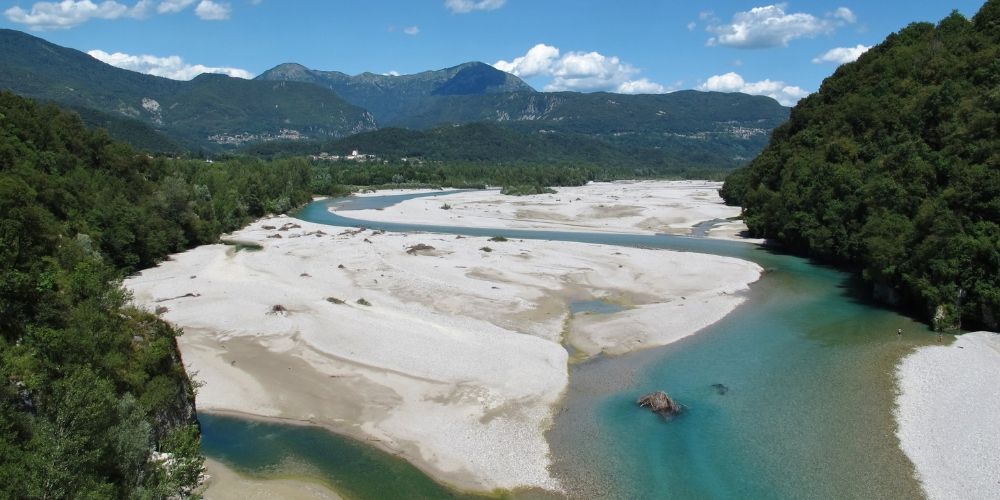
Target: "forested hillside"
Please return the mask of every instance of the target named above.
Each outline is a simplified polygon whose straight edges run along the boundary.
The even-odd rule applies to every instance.
[[[1000,0],[989,0],[971,21],[955,13],[936,24],[916,23],[891,36],[853,63],[844,65],[813,94],[794,107],[790,121],[777,129],[768,147],[748,167],[731,175],[722,192],[728,202],[742,205],[747,223],[753,235],[776,239],[794,250],[828,262],[859,269],[880,300],[905,305],[943,330],[963,326],[997,329],[1000,316]]]
[[[480,62],[471,62],[452,67],[407,75],[385,75],[366,73],[352,76],[336,71],[321,71],[309,69],[301,65],[292,63],[281,64],[259,75],[254,79],[265,81],[293,81],[310,83],[330,89],[349,102],[372,112],[380,124],[393,123],[397,118],[406,116],[415,108],[425,107],[438,100],[437,96],[464,95],[482,95],[498,93],[523,92],[534,93],[533,89],[517,77]]]
[[[331,141],[319,142],[314,141],[272,142],[247,147],[241,152],[268,158],[301,155],[316,155],[322,152],[343,156],[354,150],[378,156],[381,161],[398,162],[402,159],[440,163],[500,166],[533,166],[546,168],[567,166],[584,167],[612,173],[615,178],[670,176],[681,177],[696,173],[703,175],[708,171],[720,172],[738,164],[709,147],[680,149],[633,148],[594,139],[581,134],[549,132],[543,133],[517,130],[492,123],[475,123],[422,130],[388,128]]]
[[[221,232],[232,230],[269,211],[283,211],[309,200],[312,172],[304,161],[214,163],[152,158],[110,140],[104,132],[86,130],[77,115],[0,92],[0,498],[166,498],[189,490],[196,483],[201,464],[192,385],[180,363],[175,337],[179,332],[152,314],[132,308],[119,280],[126,274],[154,264],[169,253],[216,240]],[[172,461],[158,460],[152,451],[172,453]]]
[[[253,81],[213,74],[203,74],[190,81],[179,81],[133,72],[108,65],[80,51],[56,45],[19,31],[0,29],[0,90],[9,90],[23,96],[55,102],[62,106],[91,110],[116,117],[137,120],[189,148],[219,148],[224,145],[261,141],[292,134],[309,138],[340,137],[376,128],[374,117],[364,109],[351,105],[328,89],[307,83]],[[133,129],[119,137],[132,141]]]

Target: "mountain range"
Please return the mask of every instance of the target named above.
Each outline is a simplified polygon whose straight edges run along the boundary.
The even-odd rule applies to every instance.
[[[544,143],[564,141],[568,146],[582,139],[599,140],[633,158],[635,150],[662,152],[662,158],[725,168],[740,166],[764,148],[772,130],[788,119],[789,109],[767,97],[733,93],[685,91],[656,95],[627,95],[607,93],[539,92],[515,76],[479,62],[471,62],[444,69],[408,75],[381,75],[368,73],[352,76],[333,71],[318,71],[293,63],[280,64],[251,80],[206,73],[188,81],[177,81],[113,67],[77,50],[62,47],[19,31],[0,29],[0,88],[77,110],[88,124],[101,126],[120,139],[150,150],[200,149],[218,150],[266,142],[292,143],[305,140],[321,143],[387,127],[426,130],[443,126],[491,122],[517,134],[548,135]]]

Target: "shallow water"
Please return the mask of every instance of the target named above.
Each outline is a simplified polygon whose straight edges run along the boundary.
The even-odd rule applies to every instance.
[[[205,455],[231,466],[239,472],[259,477],[282,478],[307,478],[325,484],[347,498],[401,498],[424,499],[447,498],[480,498],[450,491],[434,481],[406,461],[356,440],[340,436],[318,427],[291,425],[212,414],[199,414],[202,431],[202,450]]]
[[[335,203],[343,209],[384,207],[409,198],[446,194],[438,193],[319,201],[307,206],[295,216],[311,222],[397,231],[425,231],[467,235],[549,239],[702,252],[737,257],[756,262],[769,271],[751,289],[747,302],[726,318],[694,336],[671,345],[619,357],[603,358],[572,366],[570,388],[549,435],[557,473],[575,497],[650,498],[916,498],[922,496],[909,462],[898,448],[892,416],[895,362],[913,347],[934,340],[925,326],[866,302],[846,274],[740,242],[681,237],[469,228],[368,222],[331,214],[327,208]],[[231,426],[206,426],[206,454],[246,471],[261,470],[255,451],[231,452],[222,457],[212,445],[231,432]],[[635,406],[635,399],[652,390],[665,390],[689,409],[669,422]],[[322,455],[311,455],[318,461],[313,473],[332,481],[349,480],[379,486],[383,475],[322,468]],[[279,426],[292,433],[311,428]],[[724,384],[729,391],[722,395],[713,384]],[[894,334],[898,327],[907,332],[901,339]],[[359,498],[382,498],[361,492]],[[307,452],[287,451],[290,457]]]
[[[569,305],[569,309],[572,314],[609,314],[624,311],[625,309],[623,306],[606,301],[606,300],[597,299],[595,300],[583,300],[571,301]]]

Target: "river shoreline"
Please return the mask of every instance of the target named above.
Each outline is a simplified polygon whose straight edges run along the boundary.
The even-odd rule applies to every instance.
[[[218,461],[206,459],[206,473],[210,476],[201,493],[206,500],[268,500],[276,498],[291,500],[341,500],[342,497],[326,485],[305,479],[291,478],[259,478],[247,476]]]
[[[549,447],[544,435],[568,382],[566,341],[587,355],[624,352],[674,342],[720,319],[744,300],[740,293],[762,273],[759,266],[735,259],[698,254],[575,243],[467,238],[419,233],[389,233],[349,230],[282,217],[261,220],[229,237],[261,246],[252,252],[216,244],[197,248],[127,280],[138,304],[153,309],[161,306],[163,317],[186,330],[179,343],[186,365],[204,385],[198,395],[198,408],[314,423],[394,451],[446,484],[473,491],[526,488],[560,491],[563,487],[549,474]],[[618,314],[583,315],[576,326],[568,310],[571,300],[607,299],[629,307]],[[361,297],[372,305],[356,304]]]
[[[384,208],[351,211],[351,217],[370,221],[428,225],[453,225],[470,227],[607,233],[692,235],[696,226],[705,221],[718,221],[702,235],[706,237],[761,244],[763,240],[743,237],[746,225],[735,219],[741,215],[741,208],[724,205],[717,192],[722,186],[722,182],[704,181],[617,181],[613,182],[592,182],[582,186],[560,187],[553,193],[517,197],[502,195],[499,190],[471,190],[410,199]],[[360,193],[359,197],[404,194],[400,189],[373,193]],[[433,190],[420,190],[415,192],[433,194]]]
[[[1000,414],[1000,334],[989,332],[974,332],[961,335],[948,345],[932,345],[919,348],[904,358],[897,367],[898,393],[895,415],[900,446],[913,463],[925,494],[932,500],[958,498],[997,498],[1000,494],[1000,434],[997,430],[997,418]]]

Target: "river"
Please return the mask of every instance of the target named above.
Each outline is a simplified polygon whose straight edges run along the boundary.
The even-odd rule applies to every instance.
[[[675,344],[617,357],[603,357],[571,366],[570,387],[549,434],[555,473],[575,498],[917,498],[923,496],[910,463],[898,447],[892,414],[895,391],[894,370],[898,360],[915,347],[934,342],[928,327],[869,302],[848,274],[747,243],[693,237],[489,229],[366,222],[329,213],[331,205],[343,210],[385,207],[413,197],[438,194],[384,196],[316,201],[295,215],[306,221],[341,226],[363,226],[375,229],[585,242],[708,253],[752,260],[767,269],[761,280],[752,285],[747,301],[723,320]],[[316,428],[252,422],[228,417],[202,415],[204,453],[243,472],[260,476],[305,477],[327,483],[351,498],[434,498],[462,496],[435,483],[406,462],[370,447]],[[642,393],[664,389],[688,408],[684,414],[669,421],[636,407],[635,401]],[[895,334],[898,327],[907,333],[901,337]]]

